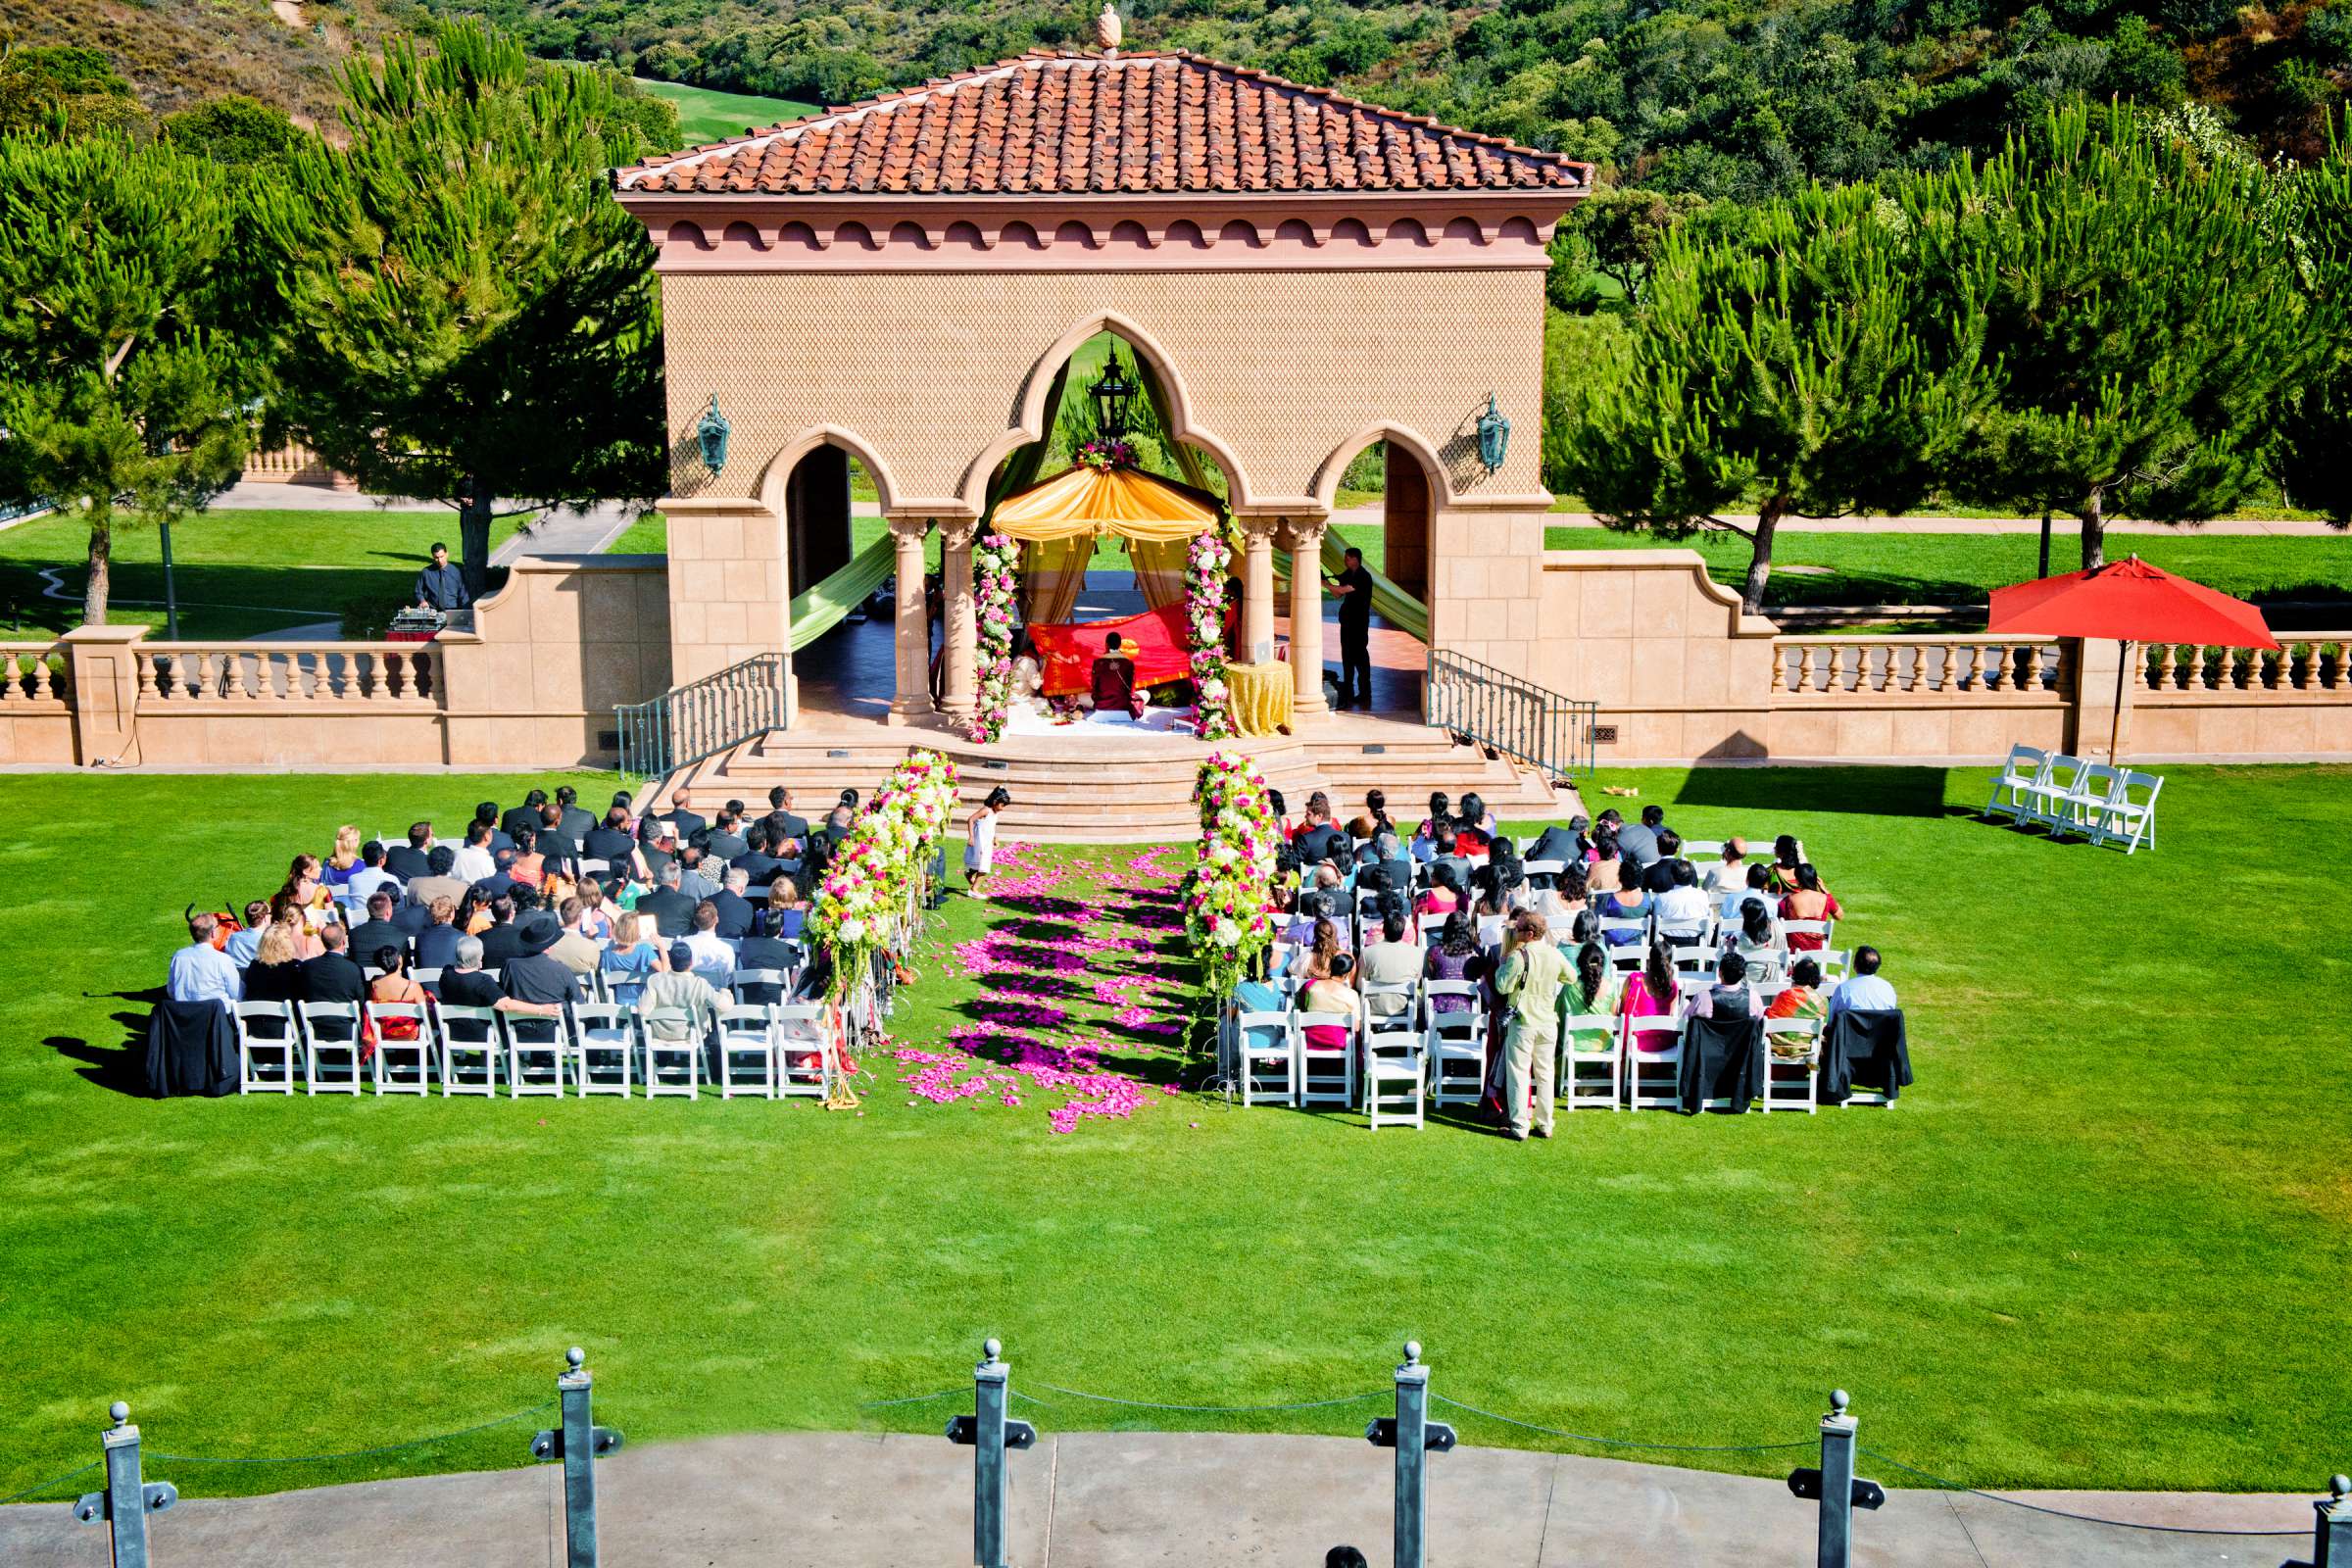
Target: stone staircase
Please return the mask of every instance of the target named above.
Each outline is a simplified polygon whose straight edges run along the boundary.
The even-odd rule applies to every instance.
[[[1002,822],[1006,836],[1040,841],[1128,843],[1191,839],[1200,829],[1191,795],[1200,760],[1217,747],[1184,737],[1067,731],[1039,736],[1009,736],[984,747],[938,726],[865,726],[771,732],[666,779],[655,799],[664,804],[683,787],[704,815],[731,797],[762,811],[771,787],[790,788],[797,811],[815,820],[845,787],[869,792],[912,748],[932,747],[956,759],[965,805],[974,806],[1000,784],[1013,795]],[[1548,820],[1582,809],[1575,793],[1410,718],[1332,715],[1308,735],[1225,742],[1224,749],[1250,751],[1295,813],[1318,787],[1329,792],[1341,819],[1356,813],[1371,787],[1387,791],[1391,815],[1407,823],[1420,819],[1431,791],[1479,792],[1498,817]]]

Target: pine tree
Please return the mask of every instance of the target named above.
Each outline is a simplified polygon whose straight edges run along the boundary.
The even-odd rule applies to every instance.
[[[2319,352],[2305,381],[2284,400],[2278,464],[2291,501],[2322,511],[2339,526],[2352,522],[2352,145],[2337,135],[2325,159],[2297,175],[2294,186],[2295,233],[2300,249],[2297,269]]]
[[[251,349],[221,327],[228,314],[215,287],[216,268],[231,244],[234,219],[221,174],[213,165],[169,148],[102,135],[61,143],[0,136],[0,499],[20,505],[53,502],[82,511],[90,526],[83,619],[94,626],[107,620],[113,531],[119,519],[166,523],[201,509],[238,477],[250,440],[244,399],[258,377]]]
[[[1923,496],[1984,398],[1989,378],[1980,359],[1982,283],[1928,296],[1918,288],[1913,216],[1870,185],[1834,190],[1813,187],[1758,210],[1746,233],[1700,240],[1678,226],[1663,235],[1622,372],[1571,394],[1560,424],[1571,433],[1554,457],[1551,483],[1582,496],[1607,525],[1682,538],[1707,525],[1743,533],[1753,546],[1741,599],[1747,612],[1760,612],[1778,525],[1784,516],[1903,511]],[[1758,507],[1753,530],[1737,528],[1720,514],[1747,497]]]
[[[665,476],[656,296],[643,228],[610,198],[608,170],[637,153],[637,125],[604,72],[535,69],[513,40],[467,22],[441,26],[430,56],[404,40],[389,45],[379,66],[356,57],[343,74],[351,146],[302,146],[262,207],[283,303],[279,407],[296,436],[370,491],[442,499],[457,509],[464,568],[475,593],[484,589],[491,530],[501,498],[557,505],[660,495]]]

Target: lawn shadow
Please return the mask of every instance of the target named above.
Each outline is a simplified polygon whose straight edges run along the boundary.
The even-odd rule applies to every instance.
[[[1780,768],[1768,767],[1694,767],[1672,797],[1671,805],[1774,812],[1793,809],[1812,812],[1923,817],[1944,817],[1948,769],[1937,767]],[[1764,816],[1751,825],[1756,830],[1777,830],[1776,821]],[[1638,803],[1614,803],[1631,819]],[[1791,775],[1802,777],[1804,789],[1791,788]]]
[[[76,1074],[93,1085],[134,1098],[147,1098],[145,1059],[146,1015],[121,1010],[109,1016],[123,1029],[123,1039],[115,1047],[101,1046],[81,1037],[55,1035],[45,1037],[42,1043],[62,1055],[82,1063]]]

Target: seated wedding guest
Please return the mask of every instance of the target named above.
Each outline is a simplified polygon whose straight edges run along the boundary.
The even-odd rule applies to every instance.
[[[1481,981],[1486,977],[1487,963],[1478,944],[1476,927],[1466,912],[1458,910],[1449,915],[1427,954],[1423,970],[1424,979],[1436,981]],[[1462,1011],[1471,1009],[1471,999],[1463,996],[1438,996],[1430,999],[1430,1009],[1435,1012]]]
[[[1681,858],[1682,840],[1670,829],[1661,829],[1657,837],[1659,858],[1643,870],[1643,886],[1652,894],[1663,893],[1674,885],[1678,867],[1690,864]],[[1696,869],[1691,867],[1691,881],[1696,883]]]
[[[1777,898],[1796,889],[1796,869],[1803,861],[1803,850],[1800,842],[1792,835],[1783,834],[1776,838],[1769,869],[1768,891]]]
[[[1322,790],[1311,793],[1306,804],[1304,824],[1293,840],[1303,860],[1310,862],[1333,859],[1347,845],[1346,835],[1333,821],[1329,798]]]
[[[707,900],[717,911],[717,934],[722,938],[738,940],[751,934],[755,910],[747,896],[749,889],[749,874],[738,868],[728,867],[723,885]]]
[[[1317,1051],[1342,1051],[1351,1048],[1355,1020],[1361,1016],[1363,1003],[1354,986],[1352,960],[1344,953],[1332,956],[1330,973],[1302,986],[1295,997],[1294,1012],[1339,1014],[1349,1020],[1344,1025],[1325,1024],[1309,1026],[1301,1032],[1307,1049]]]
[[[1332,976],[1334,959],[1344,956],[1338,922],[1330,918],[1319,918],[1314,923],[1310,944],[1294,955],[1287,971],[1290,978],[1304,980],[1322,980]]]
[[[367,901],[365,920],[351,927],[348,933],[348,951],[371,956],[379,948],[392,947],[405,954],[410,951],[411,941],[409,934],[391,921],[395,906],[393,896],[387,892],[377,892]]]
[[[515,845],[514,858],[506,869],[514,882],[533,888],[542,887],[547,875],[546,858],[538,849],[538,829],[529,822],[519,822],[511,830]]]
[[[499,821],[499,827],[519,847],[519,827],[528,826],[536,833],[542,821],[541,809],[548,802],[547,791],[534,788],[527,793],[521,804],[507,810]]]
[[[688,792],[682,789],[673,796],[666,809],[652,813],[640,821],[638,831],[641,843],[649,839],[665,826],[672,830],[671,836],[681,845],[693,842],[708,826],[706,819],[692,809]]]
[[[1613,920],[1637,920],[1645,918],[1651,910],[1651,900],[1638,883],[1630,888],[1621,888],[1601,898],[1596,906],[1603,918]],[[1643,940],[1642,932],[1634,929],[1608,929],[1603,934],[1607,945],[1614,947],[1635,946]]]
[[[499,1008],[505,1001],[498,979],[481,969],[481,944],[477,938],[464,937],[458,942],[453,965],[445,968],[436,988],[440,1002],[446,1005]]]
[[[322,867],[318,857],[299,853],[291,858],[287,880],[279,892],[290,898],[305,925],[315,933],[332,920],[334,906],[331,894],[320,882]]]
[[[1622,857],[1614,831],[1604,820],[1596,829],[1588,868],[1589,890],[1596,897],[1617,892],[1630,880],[1638,882],[1640,870]]]
[[[1637,1018],[1673,1015],[1678,1005],[1678,992],[1669,952],[1664,942],[1652,942],[1646,952],[1642,968],[1623,982],[1616,1010],[1620,1017]]]
[[[1287,922],[1279,926],[1278,940],[1288,945],[1302,948],[1310,946],[1314,938],[1316,924],[1327,912],[1321,893],[1311,890],[1298,892],[1292,902]]]
[[[585,976],[595,973],[601,966],[603,954],[599,945],[580,928],[587,906],[579,897],[571,897],[562,901],[557,912],[562,934],[547,951],[547,956],[563,965],[576,975]]]
[[[1738,952],[1725,952],[1718,960],[1715,984],[1692,990],[1685,1000],[1683,1016],[1724,1019],[1764,1017],[1765,1007],[1754,987],[1747,980],[1747,964]]]
[[[1491,862],[1474,869],[1471,880],[1472,913],[1482,924],[1500,919],[1511,911],[1510,890],[1506,884],[1506,869]]]
[[[577,999],[584,993],[573,970],[550,956],[550,950],[562,939],[562,922],[551,911],[535,910],[515,925],[521,950],[502,965],[501,986],[503,994],[511,1000],[535,1006],[564,1004]]]
[[[771,969],[788,972],[801,966],[807,955],[798,941],[780,936],[755,935],[746,938],[738,945],[734,961],[735,970]],[[741,999],[744,1004],[757,1005],[790,1000],[781,994],[751,995],[747,986],[747,994]],[[758,987],[763,993],[775,989],[762,982]]]
[[[729,992],[715,988],[694,970],[694,953],[681,941],[668,948],[665,967],[645,979],[637,1006],[647,1037],[669,1043],[707,1039],[718,1007],[732,1004]]]
[[[430,873],[429,857],[432,846],[432,830],[430,820],[420,820],[411,824],[405,844],[386,847],[384,868],[406,884]]]
[[[470,884],[454,874],[457,861],[457,852],[452,846],[436,845],[426,854],[427,873],[408,881],[405,903],[428,909],[437,899],[447,898],[454,903],[462,899]]]
[[[555,800],[560,808],[559,819],[563,838],[568,846],[577,849],[584,845],[586,836],[597,824],[598,820],[593,813],[577,804],[577,791],[567,784],[555,791]]]
[[[1376,833],[1372,845],[1373,861],[1386,873],[1391,888],[1399,893],[1409,893],[1412,887],[1414,863],[1393,827]]]
[[[1742,905],[1740,926],[1726,941],[1727,951],[1739,954],[1750,968],[1779,968],[1787,962],[1788,949],[1768,908],[1758,900]]]
[[[511,850],[514,846],[510,835],[499,823],[498,808],[495,802],[482,802],[477,804],[473,820],[485,830],[486,839],[483,847],[487,853],[494,855],[501,850]]]
[[[238,968],[243,969],[251,965],[261,942],[270,923],[270,910],[268,902],[256,900],[247,903],[243,910],[244,927],[228,936],[222,950]]]
[[[458,902],[455,925],[462,935],[481,936],[496,923],[490,908],[492,897],[470,886]]]
[[[1415,914],[1422,915],[1453,912],[1461,908],[1465,892],[1460,875],[1452,862],[1440,862],[1433,873],[1430,887],[1415,905]]]
[[[1802,862],[1794,869],[1794,888],[1781,900],[1779,912],[1783,920],[1829,921],[1840,918],[1843,912],[1837,900],[1823,889],[1816,868],[1809,862]],[[1828,945],[1822,935],[1814,933],[1788,933],[1786,946],[1792,952],[1819,951]]]
[[[602,956],[602,967],[612,1002],[625,1007],[634,1007],[639,1000],[645,978],[660,970],[662,963],[657,947],[643,938],[641,921],[634,913],[624,912],[613,921],[612,941]]]
[[[1797,958],[1788,970],[1788,985],[1771,1001],[1765,1015],[1771,1018],[1826,1019],[1829,1004],[1820,989],[1823,978],[1819,963],[1811,957]]]
[[[339,892],[362,867],[360,830],[355,824],[345,824],[337,828],[333,850],[322,865],[319,878],[322,885]]]
[[[581,884],[578,896],[584,906],[577,929],[601,950],[611,942],[612,933],[613,911],[608,905],[608,896],[602,882],[588,877]]]
[[[628,830],[628,815],[625,808],[616,806],[611,808],[603,822],[590,830],[584,837],[583,852],[586,857],[607,861],[612,873],[623,877],[634,867],[642,879],[645,873],[635,838]]]
[[[810,825],[806,819],[794,813],[792,794],[789,789],[779,786],[769,791],[771,833],[776,838],[806,838]]]
[[[765,905],[755,910],[752,934],[754,939],[799,940],[805,928],[808,902],[795,878],[780,875],[770,883]]]
[[[243,972],[244,1000],[256,1002],[291,1002],[303,1000],[302,959],[297,948],[298,932],[292,923],[271,922],[265,930],[252,963]]]
[[[1387,914],[1382,921],[1378,940],[1366,943],[1357,976],[1360,986],[1407,985],[1420,977],[1425,957],[1419,948],[1408,940],[1410,928],[1404,916],[1399,912]],[[1368,995],[1364,1001],[1370,1017],[1389,1018],[1403,1014],[1412,1004],[1411,995]]]
[[[704,853],[699,845],[686,845],[679,848],[677,859],[681,874],[679,891],[699,903],[710,899],[719,889],[714,868],[706,863]]]
[[[513,878],[512,869],[516,852],[511,848],[496,851],[493,857],[494,871],[492,875],[474,884],[474,888],[489,898],[509,897],[525,886]]]
[[[1744,841],[1737,837],[1725,839],[1719,862],[1705,868],[1701,884],[1711,896],[1720,901],[1725,895],[1747,888],[1748,865]]]
[[[770,851],[774,841],[767,817],[749,824],[744,833],[746,850],[729,863],[731,867],[745,871],[748,889],[755,900],[763,896],[784,861]]]
[[[404,892],[402,880],[385,868],[386,849],[380,841],[368,840],[361,848],[361,865],[345,881],[342,899],[348,907],[363,907],[368,898],[379,891],[391,892],[397,900]]]
[[[1770,877],[1770,866],[1751,860],[1746,862],[1746,882],[1743,888],[1726,892],[1719,907],[1720,918],[1728,922],[1739,922],[1742,917],[1742,909],[1751,902],[1770,909],[1777,909],[1778,898],[1768,893],[1767,887]]]
[[[1713,911],[1712,900],[1698,885],[1696,868],[1687,859],[1662,860],[1658,864],[1670,868],[1669,885],[1652,899],[1655,916],[1660,931],[1672,933],[1683,940],[1695,942],[1702,939]]]
[[[367,1001],[378,1004],[408,1004],[422,1007],[428,1005],[428,998],[421,985],[408,972],[405,958],[401,949],[386,946],[369,954],[370,965],[382,971],[368,986]],[[374,1026],[374,1038],[396,1042],[413,1042],[424,1037],[423,1018],[403,1015],[384,1018]]]
[[[1545,826],[1524,857],[1528,862],[1548,861],[1582,864],[1586,862],[1587,849],[1577,823],[1581,818],[1564,826],[1557,823]]]
[[[562,808],[552,800],[541,808],[535,830],[540,851],[549,857],[551,863],[562,863],[569,860],[577,850],[564,831]]]
[[[749,844],[743,833],[740,815],[723,809],[716,816],[705,845],[705,856],[710,860],[732,864],[748,851]]]
[[[416,967],[433,969],[446,968],[454,963],[458,945],[464,935],[456,926],[457,903],[446,896],[435,899],[429,908],[431,922],[412,940]]]
[[[1396,833],[1396,825],[1386,809],[1385,791],[1375,788],[1367,792],[1364,804],[1364,815],[1371,820],[1373,831],[1361,836],[1371,838],[1382,832]]]
[[[640,916],[650,916],[656,922],[657,940],[664,943],[671,938],[682,939],[692,927],[694,913],[699,902],[680,891],[682,871],[674,860],[659,868],[655,880],[655,891],[640,898],[635,907]]]
[[[359,1003],[366,997],[367,981],[362,966],[350,957],[347,951],[347,932],[341,925],[330,925],[320,932],[323,950],[318,956],[305,960],[302,966],[303,1001],[315,1003]]]
[[[314,956],[323,949],[315,930],[307,921],[292,893],[282,890],[270,900],[270,922],[271,926],[285,930],[292,945],[297,961]]]
[[[171,1001],[178,1003],[217,1002],[228,1006],[244,998],[243,978],[235,962],[215,945],[220,921],[212,913],[198,913],[188,918],[189,945],[175,952],[170,961],[166,991]]]
[[[1894,988],[1880,976],[1882,958],[1879,950],[1863,945],[1855,949],[1852,959],[1852,974],[1832,991],[1827,1006],[1827,1016],[1834,1018],[1843,1011],[1885,1011],[1897,1009],[1899,1004]]]
[[[1615,811],[1603,811],[1603,822],[1616,818],[1616,836],[1622,856],[1643,870],[1659,858],[1657,835],[1665,823],[1662,807],[1652,805],[1642,808],[1639,823],[1624,823]]]
[[[491,844],[492,830],[485,824],[475,820],[466,825],[463,846],[455,850],[447,874],[458,878],[470,885],[487,879],[495,874],[494,851]]]
[[[1461,853],[1473,855],[1484,851],[1492,843],[1496,831],[1495,820],[1478,794],[1470,792],[1462,797],[1454,824],[1457,848]]]
[[[825,824],[814,837],[810,846],[812,853],[819,845],[829,855],[847,838],[855,822],[855,809],[847,806],[838,806],[829,814]]]
[[[1469,859],[1459,852],[1454,827],[1449,822],[1439,829],[1432,840],[1432,850],[1426,860],[1434,875],[1435,869],[1448,867],[1454,871],[1457,883],[1466,888],[1471,867]]]
[[[480,933],[485,966],[500,968],[523,951],[523,943],[517,918],[518,910],[515,899],[510,894],[493,897],[487,906],[492,924]]]
[[[1125,649],[1119,632],[1106,634],[1104,652],[1093,661],[1090,677],[1090,691],[1094,711],[1104,714],[1125,712],[1135,719],[1142,719],[1148,704],[1148,693],[1136,685],[1133,658]]]
[[[735,964],[735,949],[720,936],[717,930],[719,913],[713,902],[706,900],[698,905],[692,916],[691,928],[682,941],[694,954],[695,967],[721,973],[731,972]]]
[[[1570,977],[1563,991],[1562,1005],[1569,1014],[1612,1016],[1616,1005],[1617,973],[1601,945],[1587,941],[1574,946],[1570,963]]]
[[[1563,869],[1556,878],[1545,878],[1549,885],[1537,891],[1530,905],[1544,915],[1548,926],[1563,933],[1571,929],[1577,916],[1586,912],[1590,906],[1586,865],[1580,858],[1563,862]]]

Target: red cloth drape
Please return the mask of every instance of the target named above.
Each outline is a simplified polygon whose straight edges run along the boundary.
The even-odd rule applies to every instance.
[[[1052,698],[1091,691],[1093,662],[1103,652],[1108,634],[1118,632],[1135,664],[1135,686],[1140,689],[1191,677],[1187,606],[1181,601],[1137,615],[1068,624],[1031,624],[1027,630],[1041,662],[1044,693]]]

